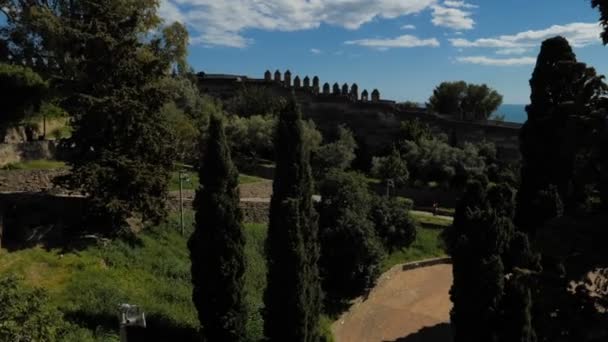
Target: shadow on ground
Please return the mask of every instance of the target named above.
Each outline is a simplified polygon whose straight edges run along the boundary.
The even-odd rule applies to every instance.
[[[194,342],[201,342],[197,330],[191,327],[181,326],[166,317],[159,315],[152,314],[146,316],[147,328],[128,328],[127,331],[128,342],[167,341]],[[103,313],[92,313],[81,311],[75,311],[66,314],[65,316],[69,321],[92,331],[105,331],[112,332],[118,335],[119,331],[118,315],[110,315]]]
[[[406,337],[399,338],[395,340],[383,342],[449,342],[453,341],[451,329],[450,324],[446,323],[442,323],[431,327],[427,327],[423,328],[417,332],[409,335]]]

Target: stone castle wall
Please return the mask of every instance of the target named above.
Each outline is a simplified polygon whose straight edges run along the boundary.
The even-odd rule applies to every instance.
[[[473,142],[489,141],[496,144],[500,157],[511,160],[519,160],[519,136],[520,124],[488,121],[464,121],[429,113],[425,109],[405,107],[393,101],[383,100],[379,91],[374,89],[371,94],[365,89],[360,94],[358,84],[351,85],[334,83],[333,87],[326,83],[321,85],[319,78],[315,76],[312,83],[307,75],[303,83],[298,75],[294,80],[288,70],[283,77],[278,70],[273,75],[268,71],[263,79],[249,78],[245,76],[199,74],[199,85],[202,91],[222,99],[229,99],[244,85],[260,86],[272,89],[277,95],[288,96],[293,93],[301,106],[304,118],[312,119],[320,130],[327,134],[333,134],[338,125],[344,124],[352,129],[359,142],[372,155],[381,154],[391,144],[403,121],[418,119],[428,124],[436,134],[443,133],[461,143],[466,141]]]

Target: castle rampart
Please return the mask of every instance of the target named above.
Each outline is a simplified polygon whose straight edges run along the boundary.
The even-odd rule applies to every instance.
[[[265,72],[263,79],[250,78],[246,76],[230,75],[215,75],[199,73],[199,86],[203,92],[222,99],[231,98],[243,85],[263,86],[272,90],[278,95],[284,96],[295,95],[302,108],[304,117],[313,119],[321,130],[331,134],[339,124],[347,124],[354,132],[361,144],[366,144],[372,154],[383,153],[382,149],[391,143],[399,129],[402,121],[417,119],[429,124],[435,133],[448,135],[452,140],[477,142],[487,140],[495,143],[502,158],[519,159],[519,131],[522,124],[490,121],[465,121],[446,116],[429,113],[426,109],[406,107],[393,101],[382,99],[379,89],[373,89],[370,94],[366,88],[359,92],[359,86],[354,82],[350,88],[347,82],[341,86],[335,81],[331,87],[330,82],[324,82],[322,88],[318,75],[311,78],[307,75],[302,80],[298,74],[293,79],[290,70],[283,74],[278,69],[273,74],[269,71]]]

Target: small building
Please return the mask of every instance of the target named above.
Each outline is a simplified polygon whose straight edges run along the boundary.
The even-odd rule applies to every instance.
[[[281,72],[278,70],[276,70],[274,76],[274,81],[278,83],[282,82],[281,81]]]
[[[299,76],[296,76],[294,80],[294,88],[298,89],[301,88],[301,81]]]

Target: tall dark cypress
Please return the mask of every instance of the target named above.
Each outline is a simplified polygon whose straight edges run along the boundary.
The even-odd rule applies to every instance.
[[[266,244],[266,251],[268,264],[267,287],[264,298],[265,304],[264,316],[265,320],[264,331],[268,341],[281,341],[306,342],[319,341],[319,320],[322,298],[318,268],[319,250],[317,217],[312,204],[312,179],[309,161],[310,153],[303,139],[303,131],[300,110],[293,97],[280,114],[275,139],[275,146],[277,157],[270,212],[268,236]]]
[[[192,263],[193,301],[197,309],[204,337],[210,342],[226,342],[241,341],[245,339],[246,308],[244,300],[245,246],[245,238],[242,222],[242,214],[239,208],[238,173],[232,162],[221,119],[215,117],[210,120],[209,135],[206,152],[199,173],[201,185],[196,194],[194,205],[196,212],[196,226],[188,244]]]

